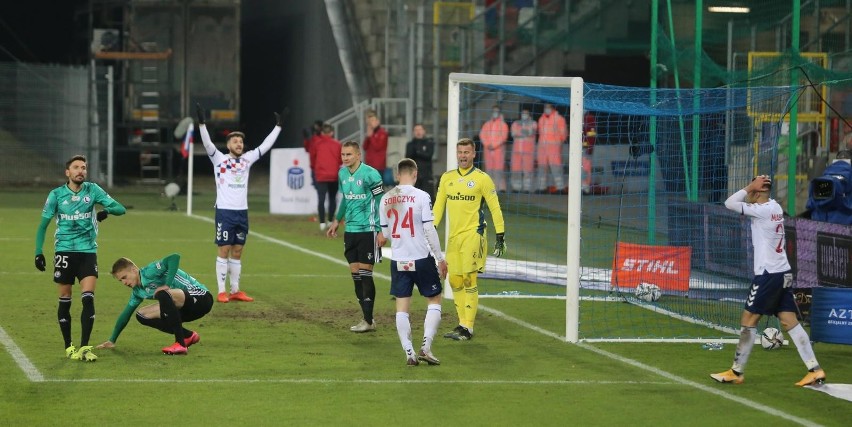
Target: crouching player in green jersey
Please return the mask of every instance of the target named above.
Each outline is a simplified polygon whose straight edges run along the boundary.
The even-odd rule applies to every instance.
[[[97,248],[98,224],[110,215],[124,215],[126,208],[113,199],[97,183],[87,182],[87,159],[81,155],[76,155],[67,161],[65,173],[68,182],[50,192],[44,205],[35,240],[35,267],[42,272],[46,270],[47,262],[43,253],[43,244],[49,222],[55,218],[56,228],[54,235],[53,280],[58,286],[59,299],[57,313],[58,321],[63,338],[66,357],[87,362],[95,361],[97,357],[88,343],[95,319],[94,294],[98,275]],[[71,319],[72,287],[76,279],[80,283],[82,309],[80,319],[81,327],[81,338],[79,349],[72,344],[71,333]],[[95,213],[95,205],[101,205],[104,209]]]
[[[179,268],[180,255],[175,253],[153,262],[141,269],[128,258],[119,258],[113,265],[111,274],[124,285],[131,288],[131,295],[127,305],[116,321],[114,329],[109,340],[97,346],[97,348],[114,348],[116,340],[129,321],[131,315],[145,299],[158,300],[155,304],[148,305],[136,311],[136,319],[142,324],[174,335],[175,343],[162,349],[163,354],[178,355],[186,355],[188,347],[200,341],[199,333],[183,328],[183,322],[190,322],[198,319],[209,313],[213,305],[213,298],[208,289],[194,278]]]

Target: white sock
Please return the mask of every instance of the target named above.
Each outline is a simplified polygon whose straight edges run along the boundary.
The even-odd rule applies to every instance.
[[[753,347],[756,335],[756,327],[748,327],[742,326],[741,329],[739,341],[736,348],[736,352],[732,367],[733,370],[738,372],[741,374],[743,373]]]
[[[411,338],[411,328],[409,320],[409,313],[403,312],[396,312],[396,326],[399,338],[403,349],[406,353],[406,355],[410,357],[415,355]]]
[[[228,273],[228,260],[224,258],[218,257],[216,259],[216,274],[218,289],[218,293],[225,293],[225,284]]]
[[[241,260],[235,259],[228,259],[228,268],[230,275],[230,285],[231,293],[235,293],[239,291],[239,286],[241,271]]]
[[[791,339],[795,344],[801,358],[808,370],[819,369],[819,365],[815,356],[809,337],[807,333],[799,323],[796,326],[787,331]]]
[[[441,304],[429,304],[427,308],[424,324],[424,336],[422,345],[422,349],[427,352],[431,352],[431,346],[440,324],[441,316]]]

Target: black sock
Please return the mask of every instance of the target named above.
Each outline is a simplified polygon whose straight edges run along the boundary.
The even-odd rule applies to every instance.
[[[362,279],[360,273],[351,273],[352,278],[354,285],[354,289],[357,300],[363,311],[363,305],[362,296],[363,290]]]
[[[95,313],[94,296],[93,292],[83,292],[81,295],[82,308],[81,317],[81,339],[80,346],[87,346],[93,327],[95,319]]]
[[[173,333],[173,329],[166,326],[162,319],[158,318],[148,318],[143,316],[137,312],[136,314],[136,318],[139,323],[145,326],[151,327],[160,331],[171,334]]]
[[[362,284],[362,309],[365,321],[371,324],[373,323],[373,311],[376,292],[371,270],[362,269],[360,272]]]
[[[156,292],[155,297],[160,302],[160,317],[165,327],[170,329],[174,334],[176,344],[177,343],[184,344],[184,329],[181,321],[180,314],[169,292],[164,290]]]
[[[57,316],[60,329],[65,344],[64,348],[67,348],[72,345],[71,332],[71,324],[70,309],[72,301],[70,297],[60,297],[58,305]]]

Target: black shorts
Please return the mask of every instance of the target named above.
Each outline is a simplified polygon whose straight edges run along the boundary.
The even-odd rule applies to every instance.
[[[358,263],[373,265],[376,261],[376,237],[374,232],[344,232],[344,255],[349,264]]]
[[[93,276],[97,279],[98,275],[97,253],[71,252],[57,252],[54,257],[54,282],[58,284],[74,284],[75,280],[81,280],[86,277]]]
[[[208,292],[202,295],[190,295],[187,290],[183,290],[185,299],[184,305],[180,308],[181,322],[190,322],[199,319],[211,311],[214,301],[212,294]]]

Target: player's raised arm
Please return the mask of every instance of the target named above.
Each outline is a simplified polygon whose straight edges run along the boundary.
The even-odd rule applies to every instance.
[[[208,131],[206,127],[204,111],[200,105],[201,104],[196,104],[196,109],[197,119],[199,126],[199,132],[201,136],[202,142],[208,157],[212,157],[217,150],[211,139]]]
[[[276,112],[273,113],[275,117],[276,125],[270,133],[264,140],[261,145],[257,149],[261,156],[267,153],[272,147],[276,141],[282,129],[283,123],[284,118],[288,115],[289,109],[285,108],[285,110],[280,114]]]

